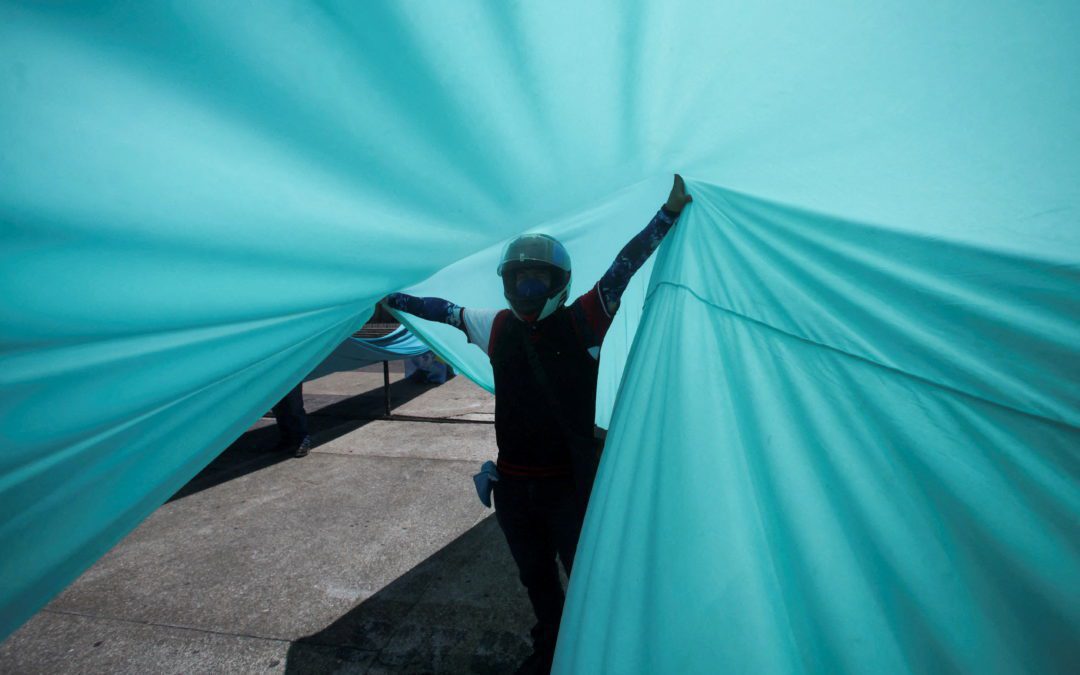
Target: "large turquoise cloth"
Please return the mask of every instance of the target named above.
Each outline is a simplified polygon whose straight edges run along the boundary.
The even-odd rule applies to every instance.
[[[420,355],[429,351],[429,347],[402,326],[384,336],[375,338],[362,338],[350,337],[336,347],[327,357],[305,376],[305,380],[315,379],[330,373],[359,368],[382,361],[398,360]]]
[[[693,182],[694,202],[661,252],[622,388],[575,566],[556,659],[558,672],[1067,672],[1077,664],[1080,617],[1078,448],[1075,271],[1063,273],[1059,262],[872,228]]]
[[[1074,2],[744,2],[667,0],[510,3],[382,1],[355,3],[0,3],[0,636],[14,629],[188,480],[348,336],[388,291],[417,289],[473,306],[502,304],[493,262],[501,243],[524,230],[545,230],[567,239],[581,293],[659,206],[675,169],[687,176],[695,201],[628,296],[602,354],[600,419],[612,426],[570,590],[555,668],[561,672],[1054,671],[1080,661],[1080,386],[1080,5]],[[477,382],[491,382],[483,356],[450,329],[414,322],[413,330]]]

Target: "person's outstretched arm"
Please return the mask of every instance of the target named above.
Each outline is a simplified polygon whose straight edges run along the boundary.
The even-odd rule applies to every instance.
[[[418,297],[402,293],[392,293],[384,299],[383,303],[392,309],[408,313],[424,319],[448,324],[465,331],[465,327],[462,316],[463,308],[444,299],[432,297]]]
[[[495,309],[487,309],[465,308],[443,299],[434,297],[417,297],[402,293],[394,293],[384,298],[383,303],[392,309],[408,313],[424,319],[444,323],[459,329],[465,334],[468,341],[480,347],[484,352],[488,353],[491,331],[496,317],[501,310]]]
[[[623,293],[633,275],[649,258],[675,223],[686,204],[692,202],[692,197],[686,193],[685,184],[681,176],[676,173],[673,186],[667,201],[656,214],[647,226],[624,246],[597,286],[603,306],[609,317],[617,311]]]

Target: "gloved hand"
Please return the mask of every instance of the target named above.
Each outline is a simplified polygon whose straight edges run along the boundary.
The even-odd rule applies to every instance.
[[[494,482],[498,482],[500,478],[497,468],[494,462],[489,460],[482,465],[480,472],[474,475],[473,479],[480,501],[487,507],[492,507],[491,494]]]
[[[407,297],[404,293],[391,293],[382,299],[379,304],[388,309],[392,309],[401,311],[406,309]]]
[[[679,174],[675,174],[673,186],[667,201],[664,206],[667,210],[677,214],[681,212],[685,205],[692,202],[692,196],[686,193],[685,183],[683,179]]]

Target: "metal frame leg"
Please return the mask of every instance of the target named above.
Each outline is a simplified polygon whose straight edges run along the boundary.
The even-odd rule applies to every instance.
[[[389,361],[383,361],[384,387],[385,415],[388,419],[391,415],[391,401],[390,386]]]

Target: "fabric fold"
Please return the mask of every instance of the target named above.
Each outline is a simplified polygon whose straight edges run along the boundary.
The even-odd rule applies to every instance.
[[[1080,567],[1079,428],[1055,418],[1074,416],[1071,364],[1077,363],[1076,344],[1064,344],[1060,317],[1073,303],[1072,279],[1046,280],[1037,261],[998,257],[976,248],[952,247],[943,258],[923,241],[907,242],[895,233],[813,215],[693,182],[694,199],[656,261],[645,310],[626,369],[571,583],[556,660],[557,672],[1022,672],[1065,672],[1075,660],[1080,588],[1069,581]],[[1019,336],[986,351],[956,302],[958,285],[971,298],[995,298],[1002,306],[987,305],[994,337]],[[1009,281],[1030,273],[1045,304],[1010,307],[1002,298],[1026,287]],[[1043,361],[1038,398],[1027,398],[1017,370]],[[761,241],[819,241],[793,251]],[[991,399],[1004,391],[1013,397],[1006,406]],[[911,281],[938,278],[937,287]]]

